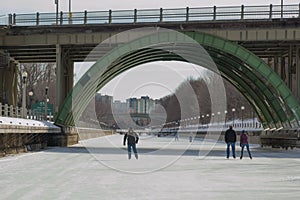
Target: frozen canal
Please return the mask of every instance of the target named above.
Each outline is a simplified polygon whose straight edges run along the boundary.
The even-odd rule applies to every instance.
[[[204,143],[199,139],[190,144],[187,138],[180,138],[178,142],[169,137],[161,138],[146,136],[142,136],[138,145],[139,161],[134,158],[128,161],[125,148],[122,144],[123,135],[115,135],[100,138],[87,140],[69,148],[50,148],[43,151],[0,158],[0,199],[48,200],[69,199],[106,199],[110,200],[119,199],[125,200],[132,199],[167,199],[181,199],[185,200],[198,199],[300,199],[300,150],[296,149],[287,151],[278,149],[262,149],[257,146],[251,146],[253,160],[249,159],[246,151],[243,159],[225,159],[225,143],[216,143],[211,140]],[[237,146],[237,155],[239,158],[241,148]]]

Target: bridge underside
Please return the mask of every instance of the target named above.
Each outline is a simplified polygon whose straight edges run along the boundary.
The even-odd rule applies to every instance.
[[[145,63],[159,61],[180,61],[193,63],[211,69],[210,66],[203,66],[203,63],[209,63],[205,58],[199,62],[199,52],[195,46],[186,43],[186,37],[192,39],[203,46],[217,66],[221,76],[226,79],[232,84],[244,95],[258,115],[263,124],[264,128],[275,129],[297,129],[300,116],[300,108],[298,103],[286,85],[274,71],[262,60],[241,46],[218,37],[198,32],[183,32],[185,38],[177,33],[171,32],[169,33],[156,33],[138,39],[114,48],[110,53],[100,58],[81,79],[73,89],[66,100],[58,116],[56,123],[68,126],[73,126],[79,118],[85,108],[96,92],[100,90],[105,84],[123,72],[129,69]],[[256,47],[258,52],[253,51],[258,54],[266,56],[266,51],[251,44],[247,45]],[[94,50],[96,56],[100,52],[102,47]],[[273,51],[280,51],[274,47]],[[91,61],[94,58],[92,53]],[[173,52],[181,52],[179,54]]]

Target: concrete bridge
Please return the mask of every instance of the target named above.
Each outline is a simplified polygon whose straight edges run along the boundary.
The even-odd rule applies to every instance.
[[[46,62],[56,62],[56,112],[58,112],[57,124],[72,127],[92,95],[109,81],[122,72],[143,63],[162,60],[172,60],[188,62],[177,55],[163,49],[178,43],[182,52],[193,57],[198,57],[193,49],[188,49],[186,44],[176,37],[182,34],[194,40],[205,48],[221,71],[221,76],[230,82],[247,98],[259,117],[265,128],[272,129],[295,130],[299,129],[300,113],[300,35],[299,4],[282,6],[274,5],[198,8],[168,9],[121,11],[81,12],[69,14],[58,13],[10,14],[0,27],[1,73],[8,75],[1,77],[1,95],[5,93],[1,98],[13,105],[17,104],[15,81],[15,75],[18,63]],[[96,63],[73,89],[74,62],[96,61]],[[134,35],[137,44],[127,38],[117,37],[118,33],[139,28],[150,28],[152,32],[139,36]],[[154,31],[161,28],[178,31],[164,35]],[[158,51],[148,50],[148,46],[158,48]],[[90,73],[101,70],[106,75],[94,73]],[[128,31],[128,37],[138,33]],[[154,39],[152,42],[145,43],[145,39]],[[166,44],[162,49],[161,44]],[[137,57],[143,58],[138,61]]]

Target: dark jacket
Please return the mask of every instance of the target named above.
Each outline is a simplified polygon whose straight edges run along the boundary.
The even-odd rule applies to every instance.
[[[228,143],[236,142],[236,132],[232,129],[228,129],[227,131],[226,129],[225,136],[225,142]]]
[[[248,144],[248,135],[246,133],[242,133],[240,137],[240,144]]]
[[[138,143],[139,138],[137,134],[134,132],[130,133],[126,133],[124,136],[123,145],[125,145],[127,139],[127,144],[132,145]]]

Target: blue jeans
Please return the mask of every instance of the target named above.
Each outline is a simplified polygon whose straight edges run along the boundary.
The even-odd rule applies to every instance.
[[[236,156],[235,151],[235,142],[228,142],[227,145],[227,151],[226,149],[227,154],[227,158],[229,158],[230,154],[230,145],[232,149],[233,158],[237,157]]]
[[[136,148],[136,144],[127,144],[128,154],[128,159],[131,159],[131,147],[135,155],[136,159],[138,159],[138,156]]]
[[[247,144],[241,144],[241,149],[242,147],[241,152],[241,159],[243,156],[244,147],[246,146],[248,154],[250,158],[252,157],[250,151],[248,142]]]

